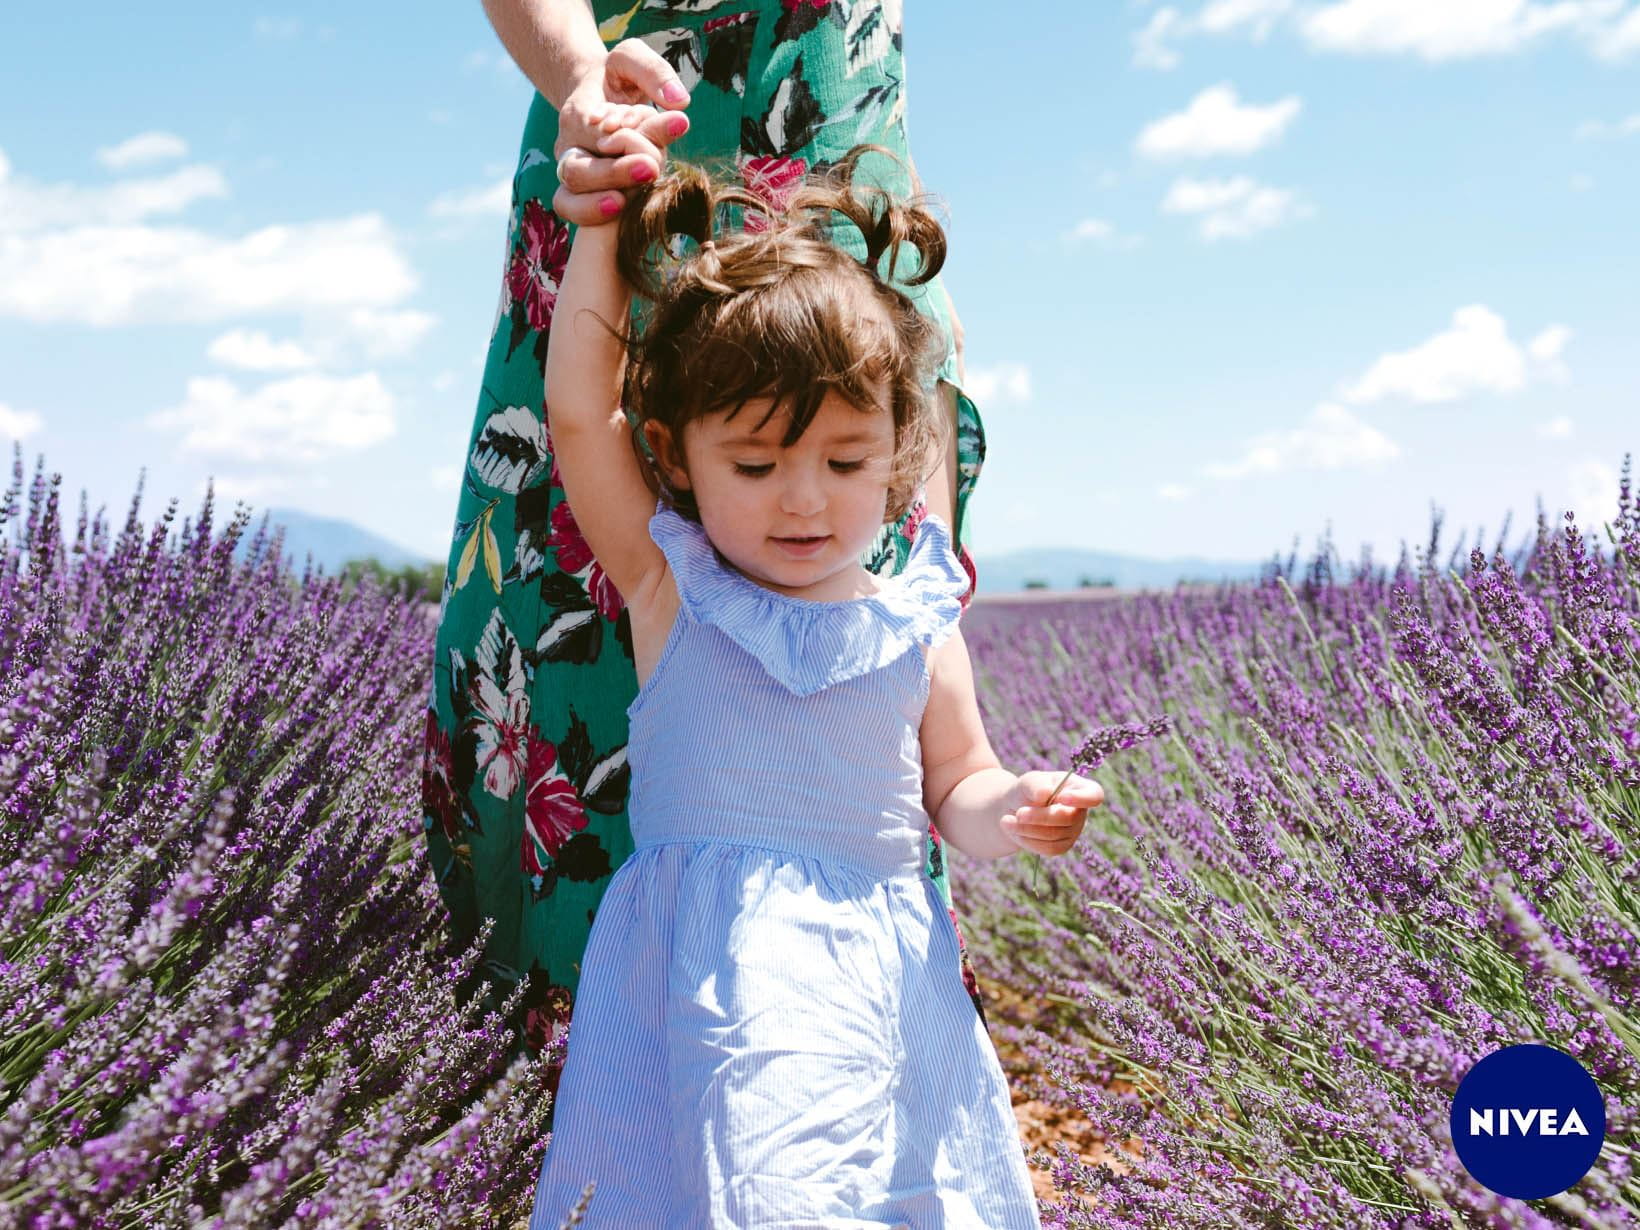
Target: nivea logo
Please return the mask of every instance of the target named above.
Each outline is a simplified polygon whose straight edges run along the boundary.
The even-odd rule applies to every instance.
[[[1465,1168],[1475,1180],[1500,1195],[1523,1200],[1543,1199],[1564,1192],[1579,1182],[1598,1158],[1604,1139],[1606,1121],[1604,1099],[1590,1074],[1571,1056],[1547,1045],[1525,1044],[1503,1048],[1481,1059],[1465,1074],[1455,1094],[1449,1120],[1454,1146]]]
[[[1535,1134],[1547,1136],[1572,1135],[1588,1135],[1588,1130],[1575,1108],[1563,1112],[1552,1108],[1535,1108],[1523,1111],[1515,1108],[1481,1109],[1470,1108],[1470,1135],[1526,1135]]]

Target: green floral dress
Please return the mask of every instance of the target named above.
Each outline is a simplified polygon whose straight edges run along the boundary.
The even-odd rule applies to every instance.
[[[458,943],[470,943],[483,916],[496,918],[481,973],[497,1005],[520,979],[527,983],[514,1027],[521,1045],[554,1057],[570,1017],[593,915],[613,872],[633,850],[627,814],[626,709],[637,693],[629,618],[621,597],[592,556],[565,499],[544,419],[543,365],[555,300],[573,229],[554,215],[556,112],[538,95],[528,116],[516,175],[502,288],[466,459],[440,610],[432,691],[426,714],[423,801],[429,858]],[[596,0],[605,43],[641,36],[672,64],[691,93],[690,131],[670,148],[673,157],[725,169],[776,202],[858,143],[874,141],[907,158],[900,0]],[[984,459],[983,429],[975,406],[958,390],[958,555],[970,573],[965,508]],[[883,575],[900,571],[926,507],[921,501],[884,531],[862,562]],[[946,292],[937,280],[906,292],[951,336]],[[927,868],[950,909],[950,892],[940,839],[930,827]],[[883,185],[907,194],[904,171],[877,157]],[[983,1020],[983,1007],[959,929],[963,979]],[[957,387],[954,348],[938,377]]]

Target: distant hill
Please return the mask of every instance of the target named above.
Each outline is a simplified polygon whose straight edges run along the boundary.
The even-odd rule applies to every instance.
[[[345,520],[318,516],[295,509],[271,507],[253,510],[252,520],[236,550],[236,558],[242,558],[250,536],[254,534],[265,512],[271,526],[282,525],[286,528],[283,548],[286,559],[293,571],[300,573],[308,552],[312,552],[315,562],[329,576],[339,575],[342,565],[349,560],[373,557],[391,571],[405,565],[423,566],[431,562],[430,558]]]
[[[1181,581],[1204,582],[1257,578],[1264,564],[1186,557],[1155,559],[1070,548],[1051,548],[975,556],[979,594],[1002,594],[1025,590],[1028,582],[1044,582],[1050,590],[1072,590],[1080,588],[1085,580],[1122,589],[1171,589]]]
[[[1069,548],[1049,548],[979,556],[976,560],[980,593],[991,595],[1025,591],[1028,582],[1041,581],[1051,590],[1081,589],[1084,579],[1122,589],[1170,589],[1181,581],[1211,581],[1256,577],[1263,564],[1212,560],[1195,557],[1156,559]],[[423,566],[434,560],[346,520],[322,517],[291,508],[256,509],[249,532],[253,532],[264,511],[272,522],[286,526],[285,555],[293,569],[299,571],[309,550],[328,575],[336,575],[345,561],[373,556],[390,570],[406,565]]]

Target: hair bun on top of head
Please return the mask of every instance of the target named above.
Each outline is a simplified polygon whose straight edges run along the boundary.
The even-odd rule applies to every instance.
[[[716,178],[704,166],[676,162],[663,177],[631,190],[620,223],[617,264],[623,278],[647,299],[659,300],[671,280],[662,269],[667,251],[691,267],[692,280],[702,292],[725,294],[749,287],[743,279],[734,287],[720,277],[725,251],[718,246],[720,211],[726,206],[761,215],[766,224],[756,230],[730,234],[731,245],[778,242],[783,235],[795,232],[830,240],[839,215],[859,231],[865,246],[864,266],[875,275],[895,280],[904,245],[918,250],[917,271],[898,279],[908,286],[922,285],[938,274],[947,252],[944,230],[919,198],[902,201],[881,187],[855,183],[857,169],[865,153],[879,153],[898,162],[894,153],[879,145],[857,145],[834,165],[807,180],[782,206],[741,183]],[[691,238],[697,246],[693,255],[678,256],[671,242],[677,235]],[[880,266],[885,253],[889,259],[886,273]]]
[[[867,153],[877,153],[899,164],[893,152],[880,145],[864,144],[855,146],[822,174],[799,188],[786,207],[788,216],[808,212],[821,230],[830,230],[832,215],[842,215],[861,233],[866,246],[865,266],[879,274],[883,255],[888,254],[888,270],[881,275],[895,281],[902,249],[909,244],[919,255],[917,271],[898,280],[915,287],[933,279],[943,266],[947,251],[945,232],[920,196],[903,200],[876,184],[859,185],[855,182],[860,163]]]

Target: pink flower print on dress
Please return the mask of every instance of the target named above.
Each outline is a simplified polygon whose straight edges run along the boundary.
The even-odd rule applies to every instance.
[[[543,426],[544,443],[547,454],[552,458],[548,479],[549,486],[555,488],[562,488],[563,484],[550,429],[545,402],[543,400],[541,418]]]
[[[571,781],[558,770],[557,748],[531,728],[528,739],[528,787],[526,795],[525,833],[521,851],[523,868],[528,875],[537,876],[545,874],[548,861],[554,858],[573,834],[587,827],[587,815]]]
[[[508,290],[514,300],[523,304],[528,325],[532,330],[543,331],[549,328],[569,252],[569,228],[537,200],[530,200],[524,207],[521,226],[522,242],[512,256],[507,279]]]
[[[743,181],[748,189],[766,201],[772,210],[779,212],[786,208],[807,174],[808,164],[801,158],[760,156],[746,159],[741,166]],[[754,233],[767,230],[767,219],[756,210],[748,210],[745,222],[745,231]]]
[[[452,783],[454,776],[452,748],[449,739],[439,726],[435,708],[428,707],[424,727],[424,750],[422,768],[422,795],[424,815],[429,827],[436,822],[450,842],[453,851],[461,858],[468,848],[461,829],[459,804]]]
[[[957,555],[959,562],[969,577],[969,588],[959,599],[962,609],[966,610],[970,604],[976,591],[977,585],[977,574],[975,565],[966,547],[959,544],[957,551]]]
[[[511,797],[524,775],[529,712],[529,698],[522,688],[503,692],[494,680],[481,671],[474,675],[470,689],[474,712],[473,727],[478,737],[477,764],[486,791],[496,798],[505,799]]]
[[[560,570],[580,577],[585,590],[604,618],[612,621],[618,618],[624,606],[624,598],[595,559],[579,528],[569,503],[565,499],[551,511],[551,543]],[[590,567],[585,576],[579,575]]]
[[[919,498],[908,512],[901,531],[902,537],[907,545],[914,543],[918,529],[925,519],[928,513],[927,505],[924,499]]]

